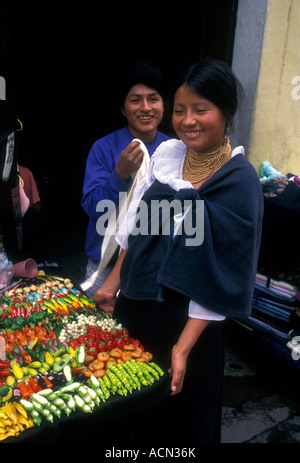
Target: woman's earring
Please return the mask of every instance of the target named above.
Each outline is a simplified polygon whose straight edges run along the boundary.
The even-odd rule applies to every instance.
[[[225,128],[224,134],[227,135],[228,135],[229,131],[230,133],[231,128],[230,123],[226,123]]]

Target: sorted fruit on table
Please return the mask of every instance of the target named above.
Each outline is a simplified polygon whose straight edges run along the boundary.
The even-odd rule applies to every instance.
[[[102,312],[97,310],[94,301],[77,291],[70,280],[57,277],[50,277],[39,271],[37,278],[31,284],[22,280],[0,299],[0,340],[5,351],[5,358],[0,360],[0,440],[17,435],[28,427],[39,426],[45,421],[52,422],[64,415],[68,416],[75,410],[80,410],[85,413],[92,413],[95,407],[100,406],[113,395],[125,396],[159,381],[164,372],[152,361],[152,354],[146,351],[139,340],[131,338],[127,330],[119,323]]]
[[[143,386],[148,386],[159,380],[164,373],[157,365],[152,362],[149,364],[140,363],[132,359],[122,364],[112,365],[103,377],[97,378],[93,373],[85,384],[75,381],[72,382],[71,376],[67,375],[68,384],[54,391],[50,389],[37,392],[32,394],[30,398],[26,399],[22,398],[20,402],[25,411],[31,418],[33,423],[39,425],[45,420],[52,422],[55,416],[59,418],[63,412],[68,416],[76,409],[78,409],[85,413],[91,413],[95,407],[105,402],[112,395],[116,395],[124,396]]]
[[[11,318],[18,318],[27,319],[36,313],[41,311],[51,314],[69,315],[75,310],[82,307],[96,308],[94,301],[78,291],[74,289],[72,282],[68,279],[47,276],[42,272],[38,272],[38,276],[33,280],[37,283],[26,287],[26,281],[20,280],[18,284],[13,288],[5,293],[0,299],[0,327],[6,321]]]

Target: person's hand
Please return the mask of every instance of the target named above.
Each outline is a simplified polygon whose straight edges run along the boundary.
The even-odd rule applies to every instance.
[[[144,153],[140,147],[140,143],[136,141],[133,141],[122,151],[120,156],[116,167],[116,171],[119,177],[124,181],[128,181],[130,175],[138,170],[142,163]]]
[[[181,392],[185,375],[186,370],[187,356],[179,351],[177,345],[175,345],[172,350],[171,367],[168,371],[172,378],[171,383],[171,396],[175,395]]]
[[[112,317],[116,300],[116,294],[106,291],[101,288],[95,293],[94,298],[96,305],[102,309],[104,311],[110,316]]]

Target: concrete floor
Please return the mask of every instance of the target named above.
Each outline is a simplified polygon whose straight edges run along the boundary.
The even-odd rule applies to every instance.
[[[229,324],[226,352],[223,409],[223,420],[222,443],[270,443],[274,444],[289,443],[300,443],[300,409],[299,392],[300,376],[299,372],[291,371],[284,365],[267,356],[258,349],[248,331],[234,323]],[[83,252],[84,246],[84,237],[82,233],[70,235],[66,229],[67,240],[64,240],[61,234],[59,240],[53,240],[52,247],[48,240],[49,249],[47,257],[47,262],[56,262],[59,266],[59,270],[71,279],[77,287],[84,279],[86,258]]]
[[[292,371],[276,360],[262,353],[254,343],[250,333],[248,336],[244,329],[233,325],[229,326],[226,353],[223,410],[223,420],[222,443],[229,443],[300,443],[300,425],[299,372]]]

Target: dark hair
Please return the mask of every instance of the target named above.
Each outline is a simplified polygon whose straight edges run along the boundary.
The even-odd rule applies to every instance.
[[[172,115],[175,92],[183,85],[187,86],[189,89],[207,99],[217,106],[222,112],[227,122],[227,130],[232,126],[233,118],[237,110],[240,99],[242,95],[242,86],[228,65],[224,62],[214,59],[206,58],[191,66],[183,73],[179,77],[175,83],[169,99],[169,111]]]
[[[156,90],[161,96],[164,100],[165,90],[163,77],[161,72],[157,65],[153,61],[141,58],[137,58],[130,62],[123,71],[120,82],[118,85],[118,101],[120,106],[123,106],[125,100],[128,93],[133,86],[139,83],[143,84],[148,87]]]

